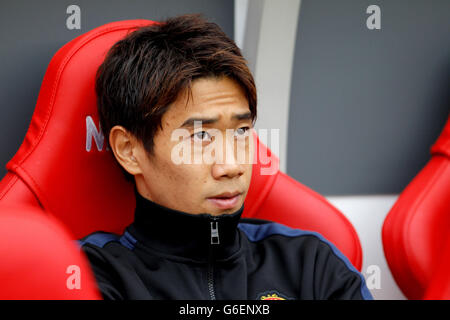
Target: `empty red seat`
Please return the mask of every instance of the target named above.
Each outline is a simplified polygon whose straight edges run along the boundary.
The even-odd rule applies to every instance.
[[[450,228],[450,116],[442,133],[431,149],[431,158],[426,165],[410,183],[401,194],[389,213],[384,223],[382,234],[384,250],[388,264],[397,283],[405,296],[411,299],[421,299],[424,295],[442,261],[448,254],[446,244],[448,240]],[[433,281],[441,281],[449,283],[450,277],[442,273],[442,278]]]
[[[76,245],[63,225],[50,217],[42,214],[42,210],[23,205],[19,206],[10,206],[0,205],[0,256],[2,257],[0,265],[0,299],[58,299],[101,299],[96,284],[88,262],[83,254]]]

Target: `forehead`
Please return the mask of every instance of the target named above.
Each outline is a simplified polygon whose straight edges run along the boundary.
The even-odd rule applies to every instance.
[[[194,116],[203,116],[216,117],[225,120],[232,118],[232,114],[249,112],[249,107],[247,98],[243,89],[236,81],[225,76],[220,78],[200,78],[193,81],[190,91],[188,90],[183,91],[175,102],[171,106],[164,116],[171,126],[179,126],[188,118]]]

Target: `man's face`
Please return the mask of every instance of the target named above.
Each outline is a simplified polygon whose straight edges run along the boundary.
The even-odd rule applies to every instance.
[[[142,173],[135,176],[138,192],[144,197],[166,207],[193,214],[208,213],[215,215],[234,212],[240,208],[244,202],[249,187],[251,176],[253,153],[252,122],[249,106],[244,92],[237,82],[227,77],[220,78],[201,78],[194,81],[191,87],[191,97],[185,91],[170,107],[162,118],[162,130],[158,130],[154,138],[154,155],[148,155],[142,148],[136,155]]]

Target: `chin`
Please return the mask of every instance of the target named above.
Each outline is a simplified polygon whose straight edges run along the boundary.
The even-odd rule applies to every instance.
[[[234,213],[240,209],[242,205],[242,204],[240,205],[236,205],[235,207],[226,209],[221,209],[214,206],[210,206],[208,207],[211,208],[206,211],[207,212],[212,215],[215,216],[226,214],[230,214]]]

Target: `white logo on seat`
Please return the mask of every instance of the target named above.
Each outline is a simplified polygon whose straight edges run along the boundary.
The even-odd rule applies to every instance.
[[[91,151],[92,143],[92,137],[94,140],[98,151],[102,151],[103,150],[104,140],[104,135],[101,129],[101,125],[99,123],[99,128],[98,130],[91,116],[87,116],[86,119],[86,151],[89,152]]]

